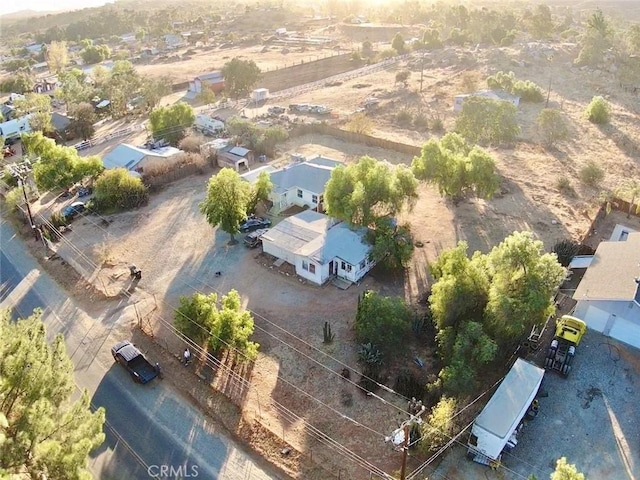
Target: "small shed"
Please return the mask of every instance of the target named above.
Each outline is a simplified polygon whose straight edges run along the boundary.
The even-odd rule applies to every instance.
[[[269,95],[269,90],[265,88],[261,88],[253,90],[251,97],[254,102],[259,102],[267,100]]]
[[[217,160],[218,166],[222,168],[229,167],[233,168],[237,171],[239,171],[243,168],[249,171],[250,167],[250,164],[253,163],[253,152],[243,147],[239,146],[228,145],[217,152]]]
[[[224,79],[221,71],[214,71],[208,73],[196,76],[193,81],[189,82],[189,86],[188,90],[192,92],[199,93],[208,88],[217,93],[224,89]]]

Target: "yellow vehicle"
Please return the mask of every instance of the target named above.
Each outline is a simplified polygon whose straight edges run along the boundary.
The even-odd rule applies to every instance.
[[[585,322],[577,318],[568,315],[564,315],[556,321],[556,326],[555,335],[548,350],[545,362],[545,368],[556,370],[565,376],[569,375],[576,349],[587,329]]]

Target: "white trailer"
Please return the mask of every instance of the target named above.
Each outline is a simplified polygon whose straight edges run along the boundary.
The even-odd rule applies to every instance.
[[[0,123],[0,135],[6,139],[11,138],[15,138],[19,137],[23,133],[30,133],[32,130],[29,121],[31,115],[26,115],[26,116]]]
[[[267,100],[269,95],[269,90],[265,88],[261,88],[253,90],[251,97],[253,102],[259,102]]]
[[[518,358],[489,401],[474,422],[468,443],[468,453],[474,461],[488,465],[495,461],[499,461],[504,448],[508,445],[512,447],[518,444],[515,436],[522,419],[530,408],[537,394],[544,375],[545,370],[534,365],[522,359]]]
[[[194,126],[195,129],[204,133],[211,134],[225,130],[225,124],[219,120],[203,114],[198,114],[200,115],[196,115]]]

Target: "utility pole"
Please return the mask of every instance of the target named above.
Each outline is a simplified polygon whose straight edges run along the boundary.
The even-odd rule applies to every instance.
[[[424,65],[425,57],[424,52],[421,56],[421,67],[420,86],[420,93],[422,93],[423,89],[423,79]]]
[[[14,164],[9,166],[9,169],[11,173],[18,181],[22,189],[26,207],[31,229],[36,240],[38,240],[38,234],[31,210],[25,186],[28,175],[31,171],[31,162],[26,158],[23,162]]]
[[[395,445],[397,450],[401,450],[403,453],[400,477],[400,480],[406,480],[406,465],[410,443],[410,435],[413,424],[421,424],[422,420],[421,416],[425,413],[426,408],[422,403],[413,398],[409,403],[409,408],[410,418],[402,423],[391,435],[385,438],[385,442],[390,441]]]

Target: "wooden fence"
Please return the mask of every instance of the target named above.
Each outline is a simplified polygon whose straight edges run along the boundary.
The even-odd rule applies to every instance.
[[[309,125],[301,125],[296,127],[290,132],[290,136],[294,137],[313,134],[331,136],[347,142],[362,144],[369,146],[390,150],[413,156],[421,156],[421,147],[395,142],[388,140],[363,134],[346,131],[329,125],[321,124],[311,124]]]
[[[107,135],[94,138],[84,141],[74,145],[73,146],[76,150],[81,151],[89,148],[109,141],[113,139],[123,137],[135,132],[143,130],[145,128],[142,126],[132,126],[121,130],[111,133]]]
[[[179,166],[173,170],[171,170],[159,175],[149,176],[144,176],[143,179],[144,183],[152,189],[155,189],[161,186],[200,172],[203,167],[193,164],[188,164]]]

